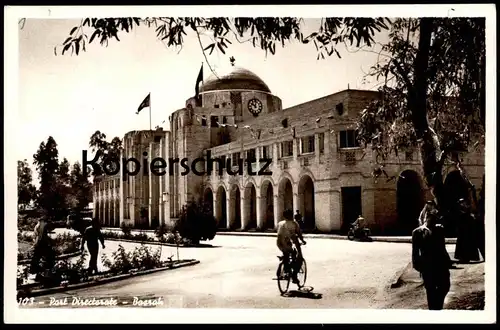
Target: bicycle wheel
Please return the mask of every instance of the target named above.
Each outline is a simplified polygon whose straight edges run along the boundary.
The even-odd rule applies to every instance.
[[[298,286],[300,288],[301,288],[305,285],[307,277],[307,267],[305,259],[302,259],[301,265],[298,274],[297,272],[297,277],[299,281]]]
[[[353,241],[355,237],[354,232],[355,231],[349,230],[348,234],[347,236],[349,240]]]
[[[283,262],[281,262],[278,267],[277,272],[277,277],[278,287],[281,294],[283,294],[287,292],[289,287],[290,279],[290,275],[289,277],[285,270]]]

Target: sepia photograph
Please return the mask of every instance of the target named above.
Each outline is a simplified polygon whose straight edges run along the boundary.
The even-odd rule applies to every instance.
[[[133,322],[185,323],[200,322],[325,323],[346,322],[496,322],[496,239],[495,232],[496,142],[496,22],[494,5],[446,5],[404,6],[299,6],[79,7],[4,7],[6,67],[5,80],[5,297],[4,312],[9,323],[60,322],[67,313],[65,322]]]

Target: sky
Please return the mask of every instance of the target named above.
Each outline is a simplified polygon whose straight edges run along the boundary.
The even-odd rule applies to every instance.
[[[97,130],[106,134],[109,142],[115,136],[123,137],[127,131],[149,129],[149,114],[147,109],[136,115],[137,106],[151,92],[151,115],[153,128],[164,120],[163,128],[168,129],[168,116],[174,111],[183,108],[187,99],[194,96],[196,79],[204,57],[195,33],[188,34],[182,49],[169,48],[156,38],[154,28],[141,27],[119,37],[121,41],[112,40],[107,47],[94,43],[86,46],[87,51],[77,55],[61,54],[62,47],[58,46],[57,57],[54,52],[54,47],[61,44],[68,36],[71,28],[79,24],[80,19],[27,19],[23,27],[19,29],[19,100],[18,123],[23,134],[23,143],[17,147],[17,158],[31,163],[40,143],[52,136],[58,144],[59,159],[67,158],[72,164],[78,161],[82,164],[82,150],[87,149],[90,136]],[[348,49],[343,45],[338,48],[342,58],[333,56],[317,61],[317,51],[313,44],[302,45],[297,43],[287,44],[285,48],[278,46],[275,54],[266,56],[265,52],[249,43],[239,43],[234,40],[226,54],[215,51],[206,57],[215,71],[228,69],[230,56],[235,56],[236,65],[251,70],[267,83],[273,94],[281,97],[284,109],[346,89],[373,89],[377,85],[373,79],[364,81],[366,74],[377,59],[377,55],[371,52]],[[317,27],[319,19],[305,19],[305,34]],[[211,73],[205,62],[204,67],[204,79],[208,78]],[[209,37],[205,36],[201,39],[204,46],[210,43]]]

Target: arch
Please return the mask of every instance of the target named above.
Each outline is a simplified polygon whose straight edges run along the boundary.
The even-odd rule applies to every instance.
[[[304,178],[302,177],[307,176],[314,182],[312,183],[316,182],[316,179],[314,175],[310,170],[306,168],[301,171],[299,177],[299,182]]]
[[[227,226],[227,204],[226,191],[223,185],[219,185],[218,189],[217,190],[217,196],[216,201],[217,199],[216,212],[216,217],[219,229],[220,228],[226,228]]]
[[[245,217],[247,221],[245,229],[257,229],[257,202],[256,187],[251,181],[247,181],[244,191],[244,207]]]
[[[412,170],[405,170],[399,174],[397,182],[397,204],[398,226],[400,231],[404,234],[412,235],[411,233],[418,225],[418,219],[425,202],[421,179],[419,174]]]
[[[241,229],[242,225],[241,220],[241,192],[239,187],[237,184],[233,184],[229,192],[230,197],[230,201],[231,217],[229,220],[230,228],[234,230],[235,229]]]
[[[245,182],[244,186],[245,188],[249,186],[251,184],[255,187],[259,186],[256,183],[254,178],[252,177],[248,177],[246,181]]]
[[[298,186],[298,209],[303,218],[303,231],[312,231],[316,229],[315,216],[315,188],[313,179],[307,174],[303,174],[300,179]]]
[[[280,217],[282,217],[283,212],[288,209],[293,211],[294,207],[293,202],[293,184],[290,175],[283,175],[278,185],[278,215]]]
[[[262,183],[260,188],[261,204],[261,217],[263,220],[263,229],[274,229],[274,190],[273,185],[271,180],[265,179]]]
[[[210,211],[213,216],[214,214],[214,195],[212,190],[211,187],[207,187],[204,192],[203,199],[203,203]]]

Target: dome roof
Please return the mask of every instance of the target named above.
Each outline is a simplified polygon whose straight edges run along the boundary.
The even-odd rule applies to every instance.
[[[227,73],[217,72],[218,78],[213,74],[206,79],[200,89],[200,92],[205,92],[227,90],[251,90],[271,93],[269,88],[262,79],[252,72],[246,69],[238,67],[231,67],[231,70]]]

